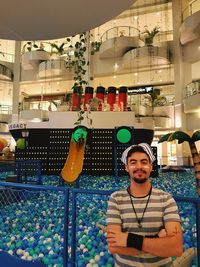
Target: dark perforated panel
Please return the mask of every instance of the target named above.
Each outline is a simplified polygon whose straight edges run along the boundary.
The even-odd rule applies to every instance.
[[[72,129],[29,129],[28,146],[25,150],[16,149],[16,159],[23,160],[28,159],[41,160],[42,164],[42,174],[60,174],[68,155],[69,145],[71,139]],[[82,174],[101,175],[111,175],[115,174],[115,154],[117,157],[118,175],[122,175],[126,174],[124,167],[120,160],[123,150],[131,143],[124,145],[116,144],[115,139],[115,129],[89,129],[87,140],[87,146],[85,152],[85,156]],[[15,139],[21,138],[21,134],[19,130],[16,131],[12,130],[11,133]],[[131,139],[132,144],[135,138]],[[155,163],[155,168],[157,168],[157,163]],[[134,129],[133,136],[136,133]]]
[[[49,130],[47,129],[30,129],[29,132],[29,137],[27,138],[28,144],[28,146],[24,149],[17,149],[16,147],[16,152],[15,154],[16,160],[26,160],[24,159],[31,160],[40,160],[42,164],[42,171],[43,173],[47,173],[48,168],[48,164],[49,156],[48,158],[49,148]],[[17,139],[22,137],[20,136],[18,130],[17,132],[17,136],[14,135],[13,131],[12,130],[13,137]]]
[[[61,171],[63,167],[67,157],[69,149],[69,142],[70,144],[72,130],[66,129],[54,129],[56,130],[51,129],[50,131],[49,142],[49,158],[48,162],[49,164],[47,172],[49,174],[59,174]]]
[[[112,145],[113,143],[113,130],[111,129],[95,129],[93,130],[92,131],[92,136],[91,141],[92,139],[91,146],[91,170],[92,174],[113,174],[114,166],[114,161]]]

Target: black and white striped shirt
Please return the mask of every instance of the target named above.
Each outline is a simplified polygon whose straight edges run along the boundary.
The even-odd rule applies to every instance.
[[[138,228],[138,223],[131,203],[130,196],[126,190],[117,191],[112,194],[109,199],[107,212],[106,217],[106,221],[107,225],[120,224],[123,232],[130,232],[139,234],[145,236],[152,235],[156,235],[164,225],[167,222],[180,222],[180,218],[178,213],[178,209],[175,201],[170,194],[156,188],[152,188],[150,199],[142,221],[142,228]],[[159,257],[146,253],[136,256],[132,256],[114,255],[115,259],[115,266],[118,267],[159,267],[168,267],[172,266],[171,258],[163,258]],[[146,204],[148,199],[148,195],[144,197],[132,197],[136,213],[138,218],[141,218]]]

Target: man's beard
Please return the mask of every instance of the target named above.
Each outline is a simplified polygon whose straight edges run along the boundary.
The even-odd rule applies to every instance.
[[[146,178],[137,178],[133,176],[133,179],[132,177],[133,181],[139,184],[143,184],[149,179],[145,177]],[[138,170],[139,171],[141,172],[142,171],[145,175],[146,173],[146,171],[144,170],[138,169],[134,171],[133,174],[134,176],[135,172],[136,174]]]
[[[147,178],[138,178],[134,177],[131,179],[135,180],[133,181],[139,184],[143,184],[149,179]]]

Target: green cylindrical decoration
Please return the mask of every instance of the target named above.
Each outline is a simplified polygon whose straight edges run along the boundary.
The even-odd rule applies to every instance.
[[[18,149],[25,149],[26,147],[27,142],[26,142],[24,138],[21,138],[17,140],[16,145]]]
[[[131,131],[126,128],[122,128],[118,130],[117,133],[116,137],[118,142],[124,144],[128,143],[129,141],[130,143],[131,137]]]
[[[73,141],[78,143],[79,142],[85,141],[87,137],[87,131],[85,127],[80,127],[76,129],[75,130],[72,135],[72,137]]]

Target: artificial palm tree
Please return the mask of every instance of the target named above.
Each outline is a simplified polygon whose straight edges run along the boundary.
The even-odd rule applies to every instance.
[[[194,166],[196,182],[197,191],[199,196],[200,196],[200,155],[197,150],[195,143],[196,141],[200,140],[200,130],[194,132],[192,136],[190,136],[184,132],[182,131],[176,131],[172,133],[169,133],[161,137],[161,138],[159,141],[159,143],[161,143],[165,141],[170,142],[168,141],[178,140],[178,144],[180,144],[184,142],[185,141],[189,143],[190,149],[192,156]]]

